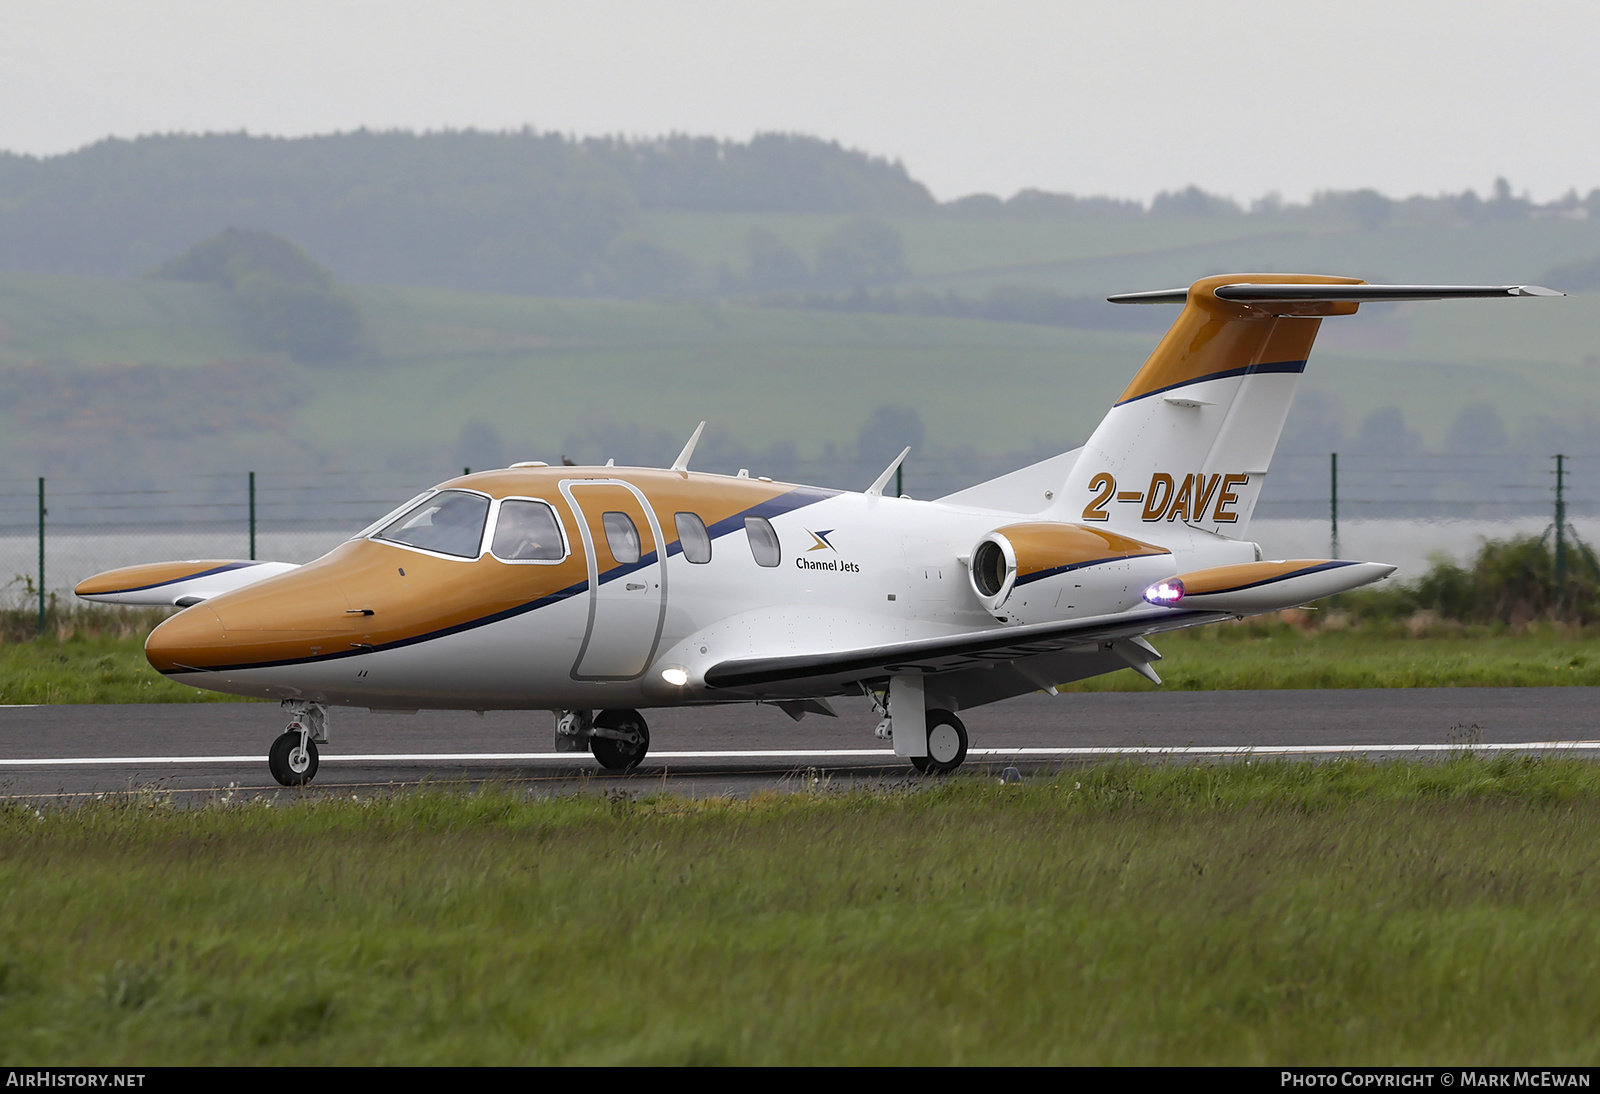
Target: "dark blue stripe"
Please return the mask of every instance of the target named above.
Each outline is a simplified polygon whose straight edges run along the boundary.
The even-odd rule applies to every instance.
[[[164,586],[258,565],[263,563],[259,561],[237,561],[221,566],[175,578],[146,585],[90,594],[95,596],[112,595],[159,588]]]
[[[1132,558],[1154,557],[1153,554],[1133,554],[1112,556],[1054,567],[1021,577],[1016,580],[1013,587],[1018,587],[1074,570],[1106,563],[1122,561]],[[1161,553],[1170,555],[1170,551]]]
[[[1122,405],[1191,385],[1213,380],[1251,375],[1277,373],[1302,373],[1306,365],[1306,360],[1298,360],[1258,364],[1220,371],[1186,380],[1160,388],[1123,400],[1116,405]]]
[[[589,585],[586,579],[571,586],[528,603],[435,631],[370,647],[275,661],[239,664],[203,669],[162,670],[167,675],[176,675],[191,671],[222,672],[323,662],[414,645],[485,626],[551,605],[588,591]],[[809,487],[799,487],[719,522],[714,527],[713,538],[742,528],[745,516],[777,516],[835,496],[840,492]],[[634,564],[615,567],[599,577],[599,584],[605,584],[654,563],[657,553],[651,552]]]

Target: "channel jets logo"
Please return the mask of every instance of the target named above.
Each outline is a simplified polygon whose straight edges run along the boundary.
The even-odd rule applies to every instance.
[[[860,565],[837,558],[825,559],[812,559],[805,556],[816,551],[827,551],[837,555],[838,551],[829,538],[836,531],[832,529],[817,531],[807,528],[806,530],[815,543],[804,553],[796,557],[795,561],[797,568],[808,570],[822,570],[843,573],[860,573]]]
[[[1232,508],[1240,502],[1238,491],[1249,483],[1250,476],[1245,473],[1211,474],[1188,474],[1175,481],[1172,475],[1158,472],[1152,475],[1148,488],[1142,491],[1119,490],[1114,475],[1102,471],[1090,480],[1089,489],[1094,495],[1083,511],[1082,520],[1105,521],[1111,519],[1106,507],[1109,503],[1140,505],[1140,520],[1151,522],[1182,520],[1191,523],[1215,522],[1221,524],[1238,522],[1239,514]]]

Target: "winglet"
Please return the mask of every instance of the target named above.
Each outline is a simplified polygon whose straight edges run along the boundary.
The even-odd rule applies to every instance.
[[[701,421],[669,470],[683,474],[687,474],[689,462],[706,425],[706,421]]]
[[[865,492],[868,496],[881,496],[884,488],[911,450],[908,445],[888,466]]]

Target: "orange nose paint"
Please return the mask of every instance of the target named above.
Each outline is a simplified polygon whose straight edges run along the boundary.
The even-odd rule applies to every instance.
[[[146,657],[153,667],[162,672],[180,671],[184,669],[201,668],[217,663],[227,646],[227,634],[217,614],[202,603],[187,609],[164,621],[153,630],[145,645]]]

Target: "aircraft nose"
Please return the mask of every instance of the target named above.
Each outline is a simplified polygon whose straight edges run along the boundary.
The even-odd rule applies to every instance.
[[[207,667],[216,663],[218,656],[226,647],[227,635],[219,616],[205,604],[188,608],[164,621],[154,629],[146,641],[145,650],[149,663],[160,672],[168,672]]]

